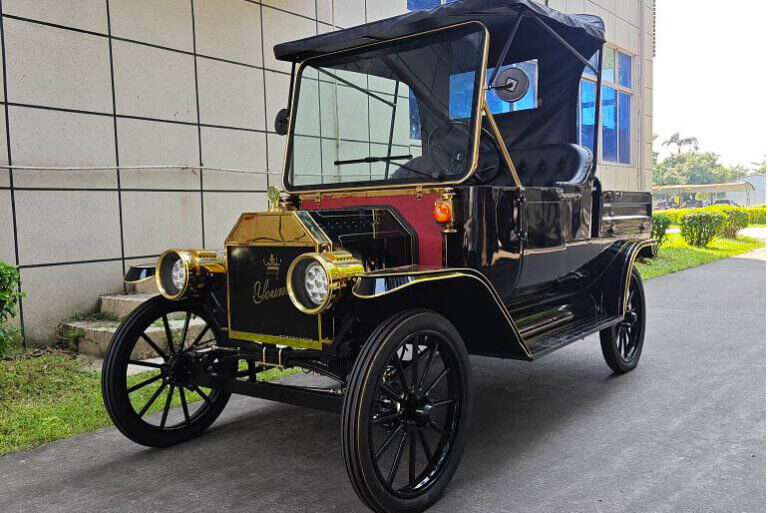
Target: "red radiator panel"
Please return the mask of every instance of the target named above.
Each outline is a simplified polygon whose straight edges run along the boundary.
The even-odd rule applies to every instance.
[[[359,206],[379,206],[384,205],[393,207],[402,215],[417,233],[419,245],[419,264],[427,266],[442,266],[442,239],[441,228],[436,222],[433,216],[433,209],[434,203],[438,196],[437,194],[425,194],[420,201],[415,195],[400,195],[371,197],[321,198],[319,203],[313,200],[302,201],[301,208],[308,210],[331,209]]]

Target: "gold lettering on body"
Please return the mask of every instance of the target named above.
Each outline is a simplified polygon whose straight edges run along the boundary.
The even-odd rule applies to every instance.
[[[253,290],[253,302],[258,305],[266,301],[272,300],[283,296],[287,295],[287,287],[282,287],[271,289],[269,289],[269,280],[268,278],[261,282],[255,282]]]

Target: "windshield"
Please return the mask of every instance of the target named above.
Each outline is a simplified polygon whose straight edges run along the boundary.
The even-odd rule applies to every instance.
[[[478,23],[469,23],[366,48],[355,52],[310,59],[299,70],[296,86],[297,93],[286,165],[288,186],[292,189],[308,189],[363,185],[392,185],[400,183],[432,183],[460,181],[470,172],[474,156],[474,136],[481,86],[479,82],[485,55],[485,29]],[[462,77],[460,90],[456,90],[456,76]],[[465,113],[458,118],[456,112]]]

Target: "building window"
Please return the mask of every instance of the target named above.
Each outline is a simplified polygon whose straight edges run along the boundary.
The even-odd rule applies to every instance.
[[[510,68],[518,68],[525,72],[529,81],[529,89],[521,99],[511,103],[500,99],[495,91],[486,91],[487,103],[493,115],[526,110],[535,109],[537,105],[538,81],[538,61],[534,59],[528,61],[501,66],[500,72]],[[471,96],[474,91],[475,75],[473,71],[459,74],[451,75],[450,86],[449,110],[451,119],[465,119],[471,117],[471,102],[466,100],[467,95]],[[495,68],[488,68],[486,78],[486,83],[493,75]]]
[[[602,149],[602,161],[610,163],[631,164],[632,82],[632,56],[612,47],[605,47],[603,51],[603,59],[602,76],[600,133]],[[581,82],[578,116],[580,144],[594,151],[594,139],[596,126],[595,113],[596,87],[596,75],[590,68],[585,68]],[[590,60],[593,64],[597,65],[597,53]]]

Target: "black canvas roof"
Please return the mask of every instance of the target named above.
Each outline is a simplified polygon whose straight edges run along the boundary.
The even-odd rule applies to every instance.
[[[350,48],[370,43],[472,20],[482,21],[490,29],[492,42],[505,38],[513,19],[521,12],[536,17],[556,31],[559,36],[576,48],[592,47],[597,48],[604,42],[604,25],[600,17],[584,14],[568,15],[529,0],[461,0],[427,10],[419,10],[402,15],[354,27],[281,44],[274,46],[274,55],[280,60],[297,62],[318,55]],[[525,21],[520,28],[527,33]],[[553,45],[560,44],[552,40]],[[527,23],[535,23],[534,19]]]

